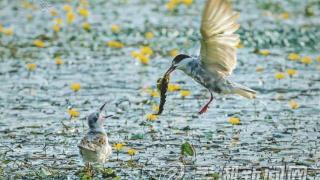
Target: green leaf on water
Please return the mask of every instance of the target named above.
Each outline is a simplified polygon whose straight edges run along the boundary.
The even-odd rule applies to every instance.
[[[210,177],[210,179],[215,180],[219,180],[220,178],[220,177],[219,173],[215,172],[214,173],[208,174],[207,173],[206,177]]]
[[[117,177],[116,173],[113,169],[109,168],[105,168],[107,169],[103,169],[102,172],[102,177],[105,178],[116,178]]]
[[[53,174],[48,170],[50,169],[45,168],[41,168],[41,172],[40,172],[42,177],[50,176]]]
[[[90,180],[94,179],[90,176],[85,174],[85,176],[84,174],[81,178],[81,180]]]
[[[145,139],[144,138],[144,134],[134,134],[131,136],[131,140]]]
[[[188,142],[186,142],[182,144],[181,149],[181,155],[195,156],[193,155],[195,155],[195,150],[193,146],[193,145]]]
[[[7,164],[11,162],[10,160],[3,160],[2,162],[3,164]]]

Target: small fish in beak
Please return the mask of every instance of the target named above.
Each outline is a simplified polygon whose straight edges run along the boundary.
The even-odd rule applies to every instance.
[[[158,79],[157,84],[158,91],[160,91],[160,100],[159,111],[154,115],[159,115],[163,112],[164,108],[164,105],[166,101],[166,93],[168,89],[168,86],[170,78],[170,73],[172,73],[176,68],[175,66],[171,66],[168,70],[164,75],[162,78]]]

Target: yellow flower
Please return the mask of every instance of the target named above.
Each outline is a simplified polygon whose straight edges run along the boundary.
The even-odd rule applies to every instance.
[[[302,60],[300,60],[303,64],[308,65],[312,63],[312,61],[311,57],[307,56],[304,57],[300,59]]]
[[[79,91],[81,88],[81,87],[80,83],[72,83],[70,87],[71,87],[71,89],[75,92]]]
[[[79,117],[80,114],[81,113],[74,108],[71,108],[69,109],[68,110],[68,114],[69,114],[71,118],[78,117]]]
[[[263,72],[264,70],[264,68],[262,67],[257,67],[256,70],[256,72]]]
[[[169,55],[172,57],[176,57],[178,55],[179,51],[177,49],[173,49],[169,51]]]
[[[154,105],[156,104],[152,105],[152,107],[153,111],[158,112],[159,110],[159,105]]]
[[[191,92],[188,90],[182,90],[181,89],[180,94],[183,98],[189,96],[190,96]]]
[[[176,7],[177,5],[175,2],[174,4],[172,0],[170,3],[169,1],[166,5],[166,7],[169,11],[173,11]]]
[[[63,11],[64,10],[69,13],[73,11],[72,7],[69,5],[64,5],[63,7]]]
[[[114,149],[117,151],[121,151],[123,148],[124,144],[122,143],[118,143],[114,144]]]
[[[81,6],[88,7],[89,5],[89,1],[87,0],[80,0],[79,3]]]
[[[57,24],[55,25],[53,25],[52,28],[55,32],[59,32],[61,30],[61,26]]]
[[[138,58],[139,55],[140,57],[140,53],[136,51],[132,51],[131,54],[132,57],[137,58]]]
[[[119,33],[121,29],[120,26],[114,24],[112,25],[111,26],[111,31],[114,33]]]
[[[54,9],[53,9],[50,11],[52,17],[53,16],[57,16],[58,14],[58,12]]]
[[[141,46],[140,52],[144,55],[151,56],[153,54],[153,50],[149,47],[147,46],[143,46],[142,48]]]
[[[193,0],[182,0],[182,3],[188,6],[192,4]]]
[[[118,41],[110,40],[112,41],[108,41],[107,44],[110,48],[115,48],[119,49],[124,47],[124,44]]]
[[[291,77],[297,74],[297,70],[293,69],[287,69],[287,74]]]
[[[182,3],[183,0],[171,0],[170,2],[175,4],[179,4]]]
[[[149,47],[148,46],[144,46],[143,48],[142,46],[139,52],[135,51],[131,52],[131,56],[138,60],[139,61],[144,65],[147,65],[148,64],[150,60],[149,57],[153,54],[153,50]]]
[[[154,34],[151,32],[146,32],[145,34],[145,38],[148,39],[153,39],[154,38]]]
[[[168,90],[169,92],[178,91],[181,89],[180,85],[176,84],[169,84],[168,86]]]
[[[316,59],[318,60],[316,61],[320,63],[320,56],[319,55]]]
[[[133,156],[137,154],[137,150],[133,149],[128,149],[128,154],[131,156]]]
[[[151,90],[149,93],[151,97],[159,97],[160,96],[158,91],[156,90]]]
[[[57,18],[55,19],[54,20],[55,24],[60,25],[62,25],[63,20],[61,18]]]
[[[292,99],[289,103],[290,108],[293,109],[298,109],[300,105],[295,101],[293,100]]]
[[[279,72],[275,74],[275,78],[278,80],[280,80],[285,78],[285,74],[281,72]]]
[[[264,49],[263,50],[259,50],[259,54],[265,56],[271,55],[270,54],[270,50]]]
[[[228,122],[232,124],[233,125],[240,125],[241,123],[239,118],[234,117],[230,117],[228,120]]]
[[[146,119],[149,121],[154,121],[159,117],[157,115],[151,114],[147,114]]]
[[[149,61],[150,61],[149,57],[143,54],[139,53],[139,54],[136,59],[140,61],[143,65],[148,65]]]
[[[14,31],[13,28],[3,28],[2,31],[2,33],[8,36],[9,36],[13,35]]]
[[[59,66],[63,64],[63,60],[59,57],[56,57],[55,60],[55,64]]]
[[[285,20],[289,19],[290,15],[288,12],[284,12],[280,14],[280,18]]]
[[[30,71],[34,71],[36,69],[37,65],[38,64],[32,63],[28,63],[30,64],[26,64],[26,68]]]
[[[22,1],[22,7],[26,9],[34,9],[35,7],[35,5],[33,3],[24,1],[23,3]]]
[[[82,27],[84,30],[88,30],[87,31],[91,29],[91,27],[90,23],[86,22],[82,23]]]
[[[91,14],[90,13],[87,9],[80,7],[78,8],[78,12],[81,16],[86,17],[87,17]]]
[[[45,47],[45,43],[43,41],[36,39],[38,40],[34,40],[33,43],[36,47],[40,48],[44,48]]]
[[[301,58],[299,54],[294,53],[290,53],[287,58],[290,60],[295,61],[300,59]]]
[[[70,24],[74,22],[75,21],[75,17],[76,17],[74,13],[72,12],[68,12],[67,15],[67,22]]]

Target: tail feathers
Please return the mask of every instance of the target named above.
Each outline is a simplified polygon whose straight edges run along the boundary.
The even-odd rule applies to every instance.
[[[256,96],[257,92],[247,87],[237,84],[234,88],[234,90],[233,90],[235,94],[237,94],[247,98],[252,99],[256,98]]]

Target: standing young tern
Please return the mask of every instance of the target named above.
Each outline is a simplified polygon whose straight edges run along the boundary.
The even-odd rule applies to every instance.
[[[104,108],[106,104],[103,104],[99,109],[99,110],[90,114],[87,119],[88,120],[89,132],[85,135],[87,136],[83,137],[79,145],[78,145],[80,152],[81,155],[84,161],[89,163],[92,162],[105,163],[110,155],[112,154],[112,149],[108,141],[108,137],[104,130],[103,125],[105,119],[112,116],[113,115],[107,116],[105,116],[103,112]]]
[[[200,57],[193,57],[183,54],[178,55],[173,59],[171,67],[168,70],[165,75],[168,77],[175,69],[179,69],[203,86],[208,89],[211,95],[209,102],[200,110],[199,114],[206,112],[210,103],[213,101],[213,92],[220,94],[237,94],[250,99],[255,98],[256,92],[249,88],[233,82],[226,78],[232,73],[235,68],[237,63],[236,50],[240,40],[238,34],[233,33],[238,30],[240,26],[236,21],[239,17],[239,13],[232,10],[230,4],[225,0],[207,0],[203,13],[200,31],[202,36],[201,43]]]

